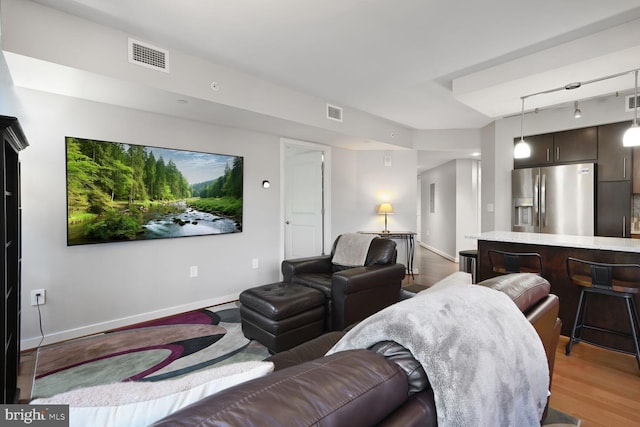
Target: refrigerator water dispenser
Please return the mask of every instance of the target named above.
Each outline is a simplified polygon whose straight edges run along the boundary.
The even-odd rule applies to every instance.
[[[514,221],[513,226],[523,227],[533,226],[533,198],[514,198]]]

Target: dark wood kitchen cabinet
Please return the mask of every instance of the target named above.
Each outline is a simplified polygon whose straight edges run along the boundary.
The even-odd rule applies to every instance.
[[[631,237],[631,214],[632,210],[631,203],[632,196],[631,181],[600,181],[597,185],[596,231],[596,236],[617,237]]]
[[[0,338],[3,347],[0,353],[0,364],[2,368],[2,404],[8,404],[17,403],[19,395],[17,384],[20,344],[20,309],[21,249],[21,218],[20,195],[20,168],[18,153],[28,145],[17,119],[13,117],[0,116],[0,132],[2,140],[2,150],[0,150],[0,164],[3,173],[1,202],[2,207],[1,212],[0,241],[4,249],[2,256],[1,270],[3,298],[0,307]]]
[[[528,136],[524,138],[531,148],[531,157],[523,159],[514,159],[514,169],[562,164],[585,162],[596,162],[598,158],[598,133],[596,127],[583,128],[553,133]],[[521,138],[514,138],[514,145],[518,143]]]
[[[623,135],[630,126],[631,122],[622,122],[598,126],[598,181],[626,181],[631,180],[633,174],[632,163],[632,148],[623,146],[622,141]]]
[[[554,151],[553,155],[554,163],[595,162],[598,160],[598,134],[596,126],[577,129],[564,131],[554,133]]]

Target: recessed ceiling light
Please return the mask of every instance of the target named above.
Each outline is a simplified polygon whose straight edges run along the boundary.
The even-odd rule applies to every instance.
[[[470,154],[472,155],[470,156],[477,157],[481,155],[481,153],[479,152],[474,152]]]

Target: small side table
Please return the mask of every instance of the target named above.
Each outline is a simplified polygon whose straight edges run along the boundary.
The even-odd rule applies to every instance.
[[[413,267],[415,244],[415,240],[414,236],[418,233],[407,231],[393,231],[386,233],[382,232],[364,231],[359,231],[359,233],[364,234],[374,234],[384,238],[404,240],[405,244],[406,252],[406,263],[407,271],[413,280],[415,278],[413,271]]]

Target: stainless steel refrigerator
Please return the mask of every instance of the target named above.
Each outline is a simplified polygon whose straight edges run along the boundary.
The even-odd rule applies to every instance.
[[[596,165],[592,163],[561,165],[536,168],[518,169],[512,171],[512,231],[593,236],[595,231],[595,197],[596,181],[595,177]]]

